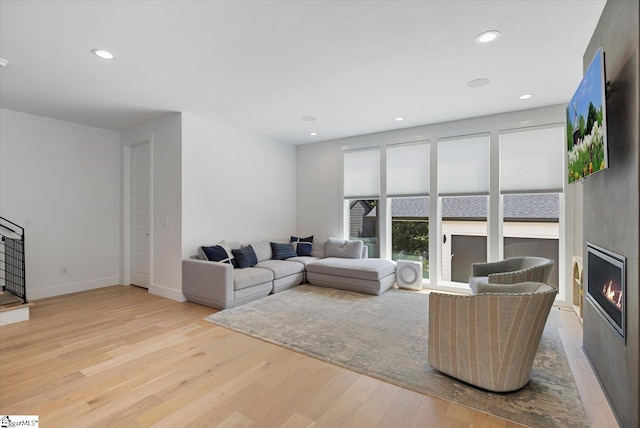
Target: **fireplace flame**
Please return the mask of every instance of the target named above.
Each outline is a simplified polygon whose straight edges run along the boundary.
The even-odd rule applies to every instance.
[[[621,309],[622,303],[622,290],[616,290],[612,283],[614,281],[610,281],[608,285],[606,283],[603,287],[602,292],[605,297],[610,301],[619,309]]]

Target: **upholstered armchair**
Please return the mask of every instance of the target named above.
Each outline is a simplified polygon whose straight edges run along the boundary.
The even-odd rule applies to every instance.
[[[474,294],[477,292],[477,284],[482,282],[496,284],[512,284],[530,281],[546,283],[549,279],[555,261],[550,259],[539,257],[525,256],[527,257],[514,257],[495,262],[477,263],[472,264],[472,274],[469,280],[469,286]]]
[[[437,370],[468,383],[490,391],[503,392],[515,391],[528,383],[534,360],[548,316],[558,290],[551,285],[534,282],[527,282],[513,285],[491,284],[480,284],[477,295],[455,295],[432,292],[429,297],[428,363]]]

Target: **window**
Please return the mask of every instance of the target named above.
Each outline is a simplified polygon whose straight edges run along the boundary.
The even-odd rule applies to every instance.
[[[490,142],[489,133],[467,136],[457,137],[438,140],[438,183],[440,207],[441,254],[440,269],[441,281],[467,284],[471,269],[471,264],[477,262],[485,262],[487,258],[487,226],[490,162],[489,164]]]
[[[391,259],[396,260],[406,260],[421,261],[423,266],[423,278],[429,278],[429,217],[430,159],[430,146],[428,141],[393,145],[387,147],[387,197],[391,198]]]
[[[537,127],[501,132],[499,137],[500,143],[500,189],[502,196],[503,238],[503,250],[504,258],[519,256],[536,256],[545,257],[556,261],[549,282],[559,287],[559,275],[560,253],[559,249],[560,229],[560,205],[563,183],[564,133],[563,126],[551,126]]]
[[[562,266],[560,213],[563,202],[564,171],[563,167],[564,125],[546,125],[443,138],[432,144],[427,140],[344,151],[344,229],[349,238],[363,240],[368,247],[370,257],[384,257],[396,260],[415,260],[423,262],[424,276],[436,288],[467,287],[472,263],[517,256],[536,255],[557,261],[549,282],[560,286]]]
[[[379,231],[376,211],[380,190],[380,147],[350,151],[344,151],[344,174],[343,181],[348,235],[350,239],[361,239],[368,248],[369,257],[378,257],[380,253],[378,237]]]

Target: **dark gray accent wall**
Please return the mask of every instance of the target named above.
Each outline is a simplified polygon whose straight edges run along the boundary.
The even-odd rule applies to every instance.
[[[584,240],[583,258],[586,262],[586,241],[591,242],[625,256],[627,260],[626,333],[626,343],[621,341],[599,315],[589,302],[585,300],[583,345],[619,421],[623,427],[639,427],[639,337],[640,304],[639,281],[640,208],[639,203],[640,180],[639,171],[640,156],[639,143],[640,132],[639,127],[640,116],[639,105],[639,2],[635,0],[608,0],[602,15],[583,58],[584,70],[588,67],[598,48],[602,47],[605,54],[606,77],[611,80],[612,91],[607,101],[607,119],[609,168],[585,179],[583,184]],[[583,276],[587,278],[587,265]]]

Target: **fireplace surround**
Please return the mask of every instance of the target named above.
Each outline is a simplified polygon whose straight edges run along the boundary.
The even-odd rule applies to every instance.
[[[625,269],[626,261],[625,257],[591,243],[587,243],[587,299],[621,340],[625,342],[626,326],[625,302],[626,280]]]

